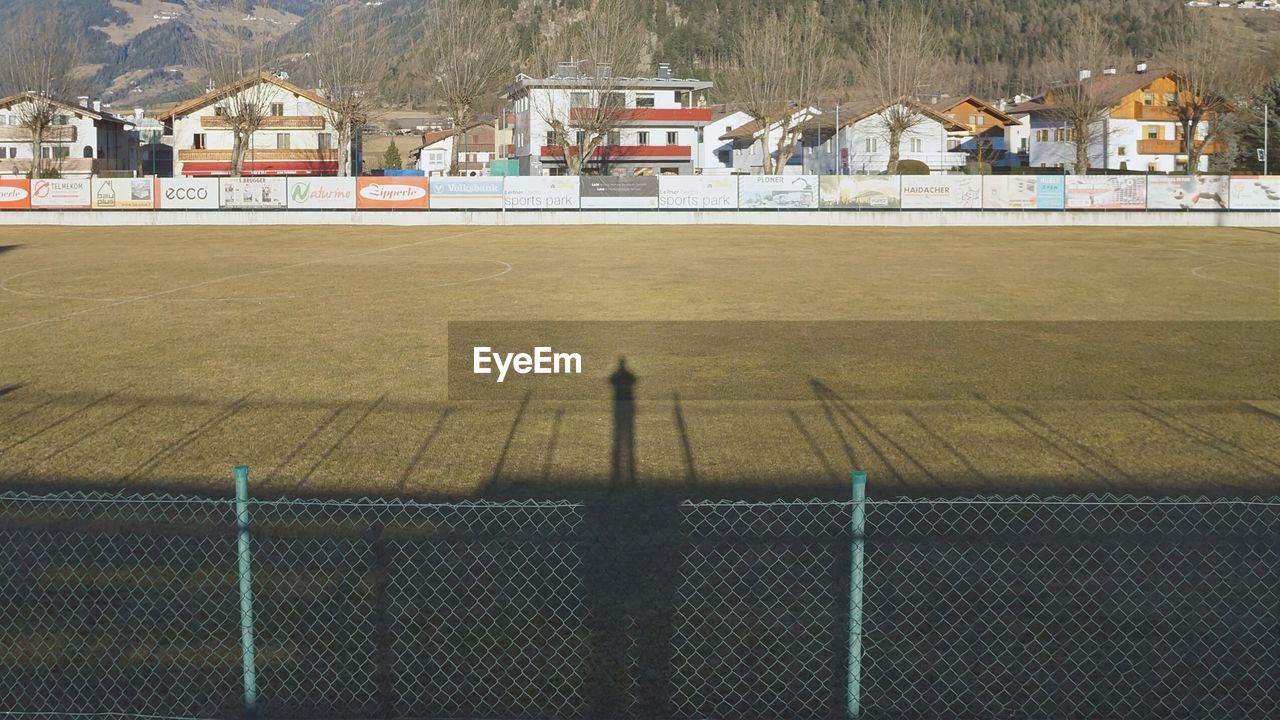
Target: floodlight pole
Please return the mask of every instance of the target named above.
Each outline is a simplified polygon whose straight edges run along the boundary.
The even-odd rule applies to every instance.
[[[242,652],[242,665],[244,689],[244,720],[255,720],[257,715],[257,695],[254,626],[249,522],[248,465],[237,465],[234,470],[236,501],[237,548],[240,602],[240,617]]]
[[[855,470],[852,474],[851,542],[848,660],[847,671],[847,720],[858,720],[861,715],[860,689],[863,623],[863,580],[864,558],[865,506],[867,472]]]

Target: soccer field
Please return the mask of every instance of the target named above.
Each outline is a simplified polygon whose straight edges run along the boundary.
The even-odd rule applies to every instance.
[[[1083,321],[1096,347],[1125,347],[1139,322],[1166,329],[1175,321],[1280,321],[1280,232],[1242,229],[925,229],[758,227],[387,228],[251,227],[134,228],[0,228],[0,477],[7,486],[159,489],[228,494],[233,464],[249,464],[256,494],[451,497],[565,496],[604,487],[610,478],[614,419],[606,377],[613,367],[584,369],[600,397],[565,399],[531,390],[507,401],[448,398],[446,350],[448,321],[902,321],[1014,321],[1039,334],[1047,321]],[[1244,493],[1274,490],[1280,475],[1280,394],[1247,380],[1215,378],[1204,397],[1087,390],[1092,370],[1068,347],[1059,359],[1081,392],[991,396],[992,377],[938,394],[850,393],[842,388],[929,383],[888,361],[872,366],[855,356],[820,357],[821,373],[806,374],[813,347],[764,342],[775,368],[793,367],[808,395],[755,393],[770,377],[743,377],[744,398],[665,393],[669,364],[632,347],[626,356],[641,388],[634,424],[637,483],[693,496],[806,496],[844,493],[849,469],[866,469],[873,495],[1033,491],[1044,492]],[[1201,345],[1187,362],[1213,377],[1226,357],[1260,352],[1233,347],[1229,331],[1221,345]],[[699,359],[710,380],[736,350],[716,343],[713,332]],[[1127,377],[1140,389],[1152,366],[1107,367],[1108,383]],[[991,346],[990,366],[998,376],[1014,348]],[[1275,370],[1262,342],[1261,373]]]

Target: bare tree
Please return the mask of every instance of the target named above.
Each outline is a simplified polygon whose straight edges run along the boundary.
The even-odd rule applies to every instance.
[[[358,174],[358,168],[354,168],[353,141],[372,113],[375,103],[373,87],[379,73],[381,58],[385,56],[385,47],[376,39],[381,36],[370,23],[355,16],[354,7],[336,8],[319,23],[308,59],[312,78],[327,103],[319,108],[336,133],[339,177]]]
[[[541,44],[539,61],[549,76],[557,79],[559,89],[541,95],[531,108],[550,129],[555,144],[562,154],[568,175],[580,175],[589,167],[607,167],[608,157],[596,158],[597,152],[612,144],[627,116],[625,94],[629,84],[628,79],[637,76],[647,54],[649,37],[633,3],[628,0],[592,0],[589,6],[575,17],[569,15],[567,5],[556,8],[562,15],[561,27]]]
[[[916,3],[899,0],[883,6],[869,17],[866,32],[867,39],[859,54],[859,82],[872,95],[874,102],[882,108],[877,114],[889,148],[888,174],[897,174],[903,137],[930,119],[927,108],[917,101],[918,97],[932,88],[946,56],[940,30],[942,26]]]
[[[763,174],[781,174],[801,139],[808,108],[815,104],[822,89],[830,86],[835,65],[835,41],[815,6],[805,7],[790,7],[781,12],[771,11],[762,21],[746,12],[735,38],[731,67],[723,84],[727,93],[755,123],[760,133]],[[769,145],[776,125],[777,135],[774,146]]]
[[[491,96],[502,77],[513,69],[513,34],[503,26],[503,10],[495,0],[440,0],[428,11],[423,43],[424,65],[433,83],[437,100],[444,103],[451,121],[453,133],[449,175],[458,175],[460,147],[467,128],[474,120],[478,102]]]
[[[256,36],[244,27],[234,26],[228,28],[229,41],[225,46],[210,38],[198,48],[199,58],[205,69],[213,93],[221,93],[216,111],[233,135],[233,145],[231,153],[230,174],[234,177],[243,176],[244,157],[252,147],[255,134],[262,126],[270,110],[273,86],[261,78],[267,72],[267,47],[264,36]],[[238,16],[243,16],[246,8],[245,0],[236,0],[235,5]]]
[[[1090,147],[1101,142],[1105,129],[1104,119],[1114,99],[1097,90],[1092,73],[1117,64],[1118,51],[1107,33],[1106,21],[1098,12],[1077,11],[1073,21],[1063,32],[1061,45],[1041,67],[1042,80],[1048,88],[1044,96],[1046,116],[1062,124],[1065,134],[1064,141],[1074,146],[1075,159],[1073,173],[1086,175],[1090,166]]]
[[[1176,25],[1162,61],[1173,70],[1177,101],[1173,108],[1179,126],[1187,157],[1187,173],[1199,174],[1199,160],[1211,143],[1220,140],[1226,117],[1237,110],[1237,101],[1246,99],[1261,87],[1266,75],[1262,65],[1241,54],[1227,36],[1211,27],[1205,13],[1191,12]]]
[[[25,94],[25,98],[11,106],[19,125],[29,132],[32,151],[31,177],[37,177],[47,170],[41,150],[63,111],[63,104],[73,94],[77,83],[76,71],[86,55],[82,35],[69,25],[62,7],[64,0],[53,0],[40,6],[33,6],[17,17],[3,41],[3,60],[0,64],[0,80],[4,88],[3,96]]]

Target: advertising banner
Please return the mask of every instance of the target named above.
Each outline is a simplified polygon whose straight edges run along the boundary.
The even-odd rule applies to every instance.
[[[795,175],[747,176],[738,176],[738,207],[743,210],[770,209],[812,209],[818,207],[818,177],[814,175]]]
[[[1066,177],[1066,208],[1072,210],[1139,210],[1146,209],[1146,185],[1147,177],[1142,175],[1114,175],[1092,176],[1072,175]]]
[[[652,176],[586,176],[581,178],[581,209],[658,209],[659,178]]]
[[[95,178],[92,182],[92,209],[155,209],[154,193],[156,184],[153,178]]]
[[[1231,178],[1229,188],[1230,192],[1229,205],[1231,209],[1256,210],[1280,210],[1280,176],[1276,175],[1269,176],[1237,176]]]
[[[982,176],[983,191],[982,204],[983,209],[1040,209],[1044,210],[1063,209],[1065,205],[1065,185],[1063,176],[1058,175],[1044,176],[1028,175],[1006,176],[989,176]]]
[[[361,209],[427,209],[429,205],[429,188],[428,179],[424,177],[360,177],[358,185],[357,207]]]
[[[738,195],[737,178],[732,176],[715,177],[711,176],[679,176],[672,175],[659,177],[659,208],[678,210],[737,209]]]
[[[901,176],[900,181],[901,207],[909,209],[982,209],[982,175],[947,175],[945,176]]]
[[[870,176],[823,176],[821,186],[821,206],[826,208],[892,209],[900,207],[900,197],[899,176],[868,175]]]
[[[1228,176],[1148,176],[1147,181],[1147,208],[1166,210],[1226,210],[1230,183]]]
[[[295,177],[288,180],[288,209],[356,209],[357,177]]]
[[[19,180],[0,180],[0,210],[19,210],[31,208],[30,187],[30,182],[24,178]]]
[[[503,208],[503,195],[504,183],[502,177],[431,177],[429,183],[431,208],[436,209],[478,209],[499,210]]]
[[[160,178],[157,196],[157,208],[162,209],[217,209],[219,205],[219,197],[218,178],[180,178]]]
[[[286,179],[282,177],[228,177],[219,179],[221,207],[229,209],[284,209],[287,204],[287,194]]]
[[[510,176],[505,178],[504,187],[504,207],[508,210],[577,210],[580,205],[579,177],[573,176],[545,177],[541,176]]]
[[[91,184],[88,178],[77,178],[75,179],[39,179],[31,181],[31,207],[36,208],[69,209],[91,208]]]

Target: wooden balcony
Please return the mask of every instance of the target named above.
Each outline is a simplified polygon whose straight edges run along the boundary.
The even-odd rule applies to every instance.
[[[69,143],[77,141],[77,128],[72,125],[63,125],[61,126],[51,126],[45,130],[44,139],[45,144]],[[10,125],[0,125],[0,142],[30,143],[32,139],[30,130],[26,127]]]
[[[337,150],[293,149],[289,150],[269,149],[254,149],[245,152],[245,161],[294,161],[317,162],[337,162]],[[176,152],[178,162],[231,162],[231,150],[180,149]]]
[[[321,116],[266,116],[263,120],[259,130],[294,129],[303,129],[324,130],[326,123],[325,118]],[[218,116],[202,116],[201,121],[201,127],[207,129],[230,129],[230,123],[226,117]]]
[[[1140,139],[1137,143],[1137,153],[1141,155],[1185,155],[1187,151],[1185,143],[1181,140],[1162,140]],[[1226,152],[1227,148],[1224,142],[1217,140],[1212,140],[1205,144],[1202,150],[1202,154],[1218,154]]]

